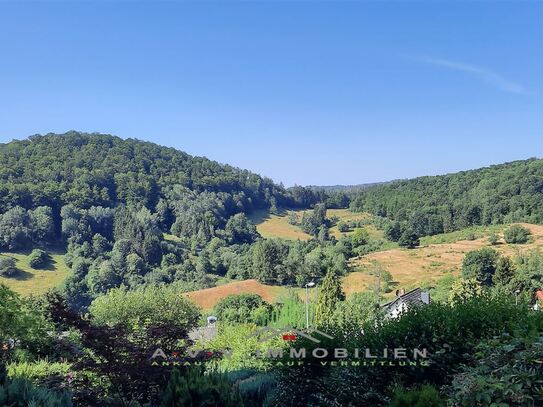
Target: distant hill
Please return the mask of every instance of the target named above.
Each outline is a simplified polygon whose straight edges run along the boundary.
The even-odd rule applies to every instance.
[[[327,193],[343,192],[347,193],[352,192],[356,192],[364,190],[368,188],[387,183],[385,182],[378,182],[374,183],[369,183],[350,185],[335,185],[323,186],[311,185],[307,187],[313,190],[322,190]]]
[[[532,223],[543,223],[543,160],[532,158],[527,160],[523,160],[445,175],[420,177],[412,179],[394,181],[362,190],[351,200],[351,208],[358,211],[366,211],[379,216],[405,223],[420,236],[437,234],[460,229],[473,225],[480,225],[526,221]]]

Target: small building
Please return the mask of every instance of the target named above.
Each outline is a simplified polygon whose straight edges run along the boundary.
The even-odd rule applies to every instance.
[[[214,339],[217,335],[217,317],[213,316],[209,316],[207,319],[207,326],[195,328],[188,333],[188,337],[193,341],[208,341]]]
[[[406,293],[403,289],[396,292],[397,298],[383,305],[382,308],[385,312],[385,318],[396,318],[403,313],[415,306],[426,305],[430,304],[431,301],[429,292],[424,291],[419,287]]]

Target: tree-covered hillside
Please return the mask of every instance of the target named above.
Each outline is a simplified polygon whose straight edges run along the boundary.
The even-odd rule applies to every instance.
[[[50,134],[43,136],[37,135],[24,140],[0,145],[0,212],[18,205],[30,210],[42,205],[56,208],[69,204],[85,209],[94,206],[113,206],[118,203],[141,203],[153,210],[161,198],[166,198],[175,186],[197,191],[226,192],[236,196],[242,209],[268,206],[274,202],[278,205],[292,204],[285,190],[271,181],[248,171],[221,164],[202,157],[194,157],[174,149],[132,139],[125,140],[108,135],[71,132],[61,135]]]
[[[419,236],[430,235],[457,230],[473,225],[489,224],[522,221],[541,223],[543,219],[543,159],[530,159],[440,176],[429,176],[406,180],[400,180],[368,188],[357,195],[351,202],[351,208],[358,211],[365,211],[403,223],[407,228],[411,229]]]
[[[66,264],[73,270],[63,289],[70,304],[78,307],[88,305],[92,299],[117,286],[133,288],[148,284],[175,282],[185,284],[184,289],[198,289],[212,284],[209,275],[216,275],[240,278],[258,278],[263,281],[286,282],[303,281],[291,273],[303,263],[303,256],[316,249],[317,244],[292,247],[302,258],[278,270],[276,255],[289,253],[290,245],[255,243],[259,237],[255,227],[245,215],[257,208],[268,208],[272,213],[283,207],[307,208],[326,199],[325,193],[301,187],[286,189],[270,180],[250,172],[147,142],[104,135],[70,132],[62,135],[49,134],[0,145],[0,249],[12,252],[59,244],[66,247]],[[312,263],[312,268],[325,269],[326,256],[319,256],[318,261]],[[4,275],[13,278],[23,274],[8,265]]]

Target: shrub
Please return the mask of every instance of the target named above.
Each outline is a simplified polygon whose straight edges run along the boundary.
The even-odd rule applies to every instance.
[[[528,240],[528,238],[531,233],[528,229],[521,225],[513,225],[504,231],[504,238],[507,243],[518,244],[526,243]]]
[[[454,376],[452,384],[449,389],[449,397],[454,406],[530,406],[543,405],[543,366],[540,362],[543,356],[543,336],[531,341],[524,338],[514,338],[504,335],[480,344],[476,350],[477,359],[476,363],[466,367]]]
[[[339,231],[344,233],[349,231],[349,226],[345,221],[341,221],[337,223],[337,227]]]
[[[218,301],[213,310],[214,315],[218,318],[218,321],[225,323],[246,323],[257,322],[255,319],[261,320],[263,312],[265,315],[265,310],[266,304],[261,297],[255,294],[247,293],[248,294],[230,295]]]
[[[277,392],[279,397],[288,398],[297,404],[316,405],[328,405],[320,400],[330,401],[330,405],[350,405],[354,399],[358,405],[386,406],[384,399],[392,383],[398,383],[408,388],[421,383],[427,383],[437,388],[449,383],[452,376],[465,364],[471,362],[477,346],[480,342],[505,332],[521,337],[543,329],[543,314],[531,311],[527,306],[517,306],[513,298],[501,296],[496,297],[484,296],[453,305],[436,303],[421,307],[413,307],[397,319],[384,320],[377,324],[371,322],[361,326],[356,322],[352,326],[328,327],[327,332],[334,339],[320,338],[321,342],[317,344],[303,338],[298,339],[295,347],[306,347],[308,355],[316,347],[329,349],[334,348],[343,348],[347,349],[364,348],[380,350],[386,348],[427,349],[429,357],[428,366],[419,366],[407,369],[401,366],[389,366],[385,369],[354,369],[350,367],[331,369],[320,366],[320,358],[318,363],[299,366],[291,366],[283,370]],[[331,354],[327,360],[334,360]],[[464,404],[470,406],[477,404]]]
[[[287,222],[292,225],[298,225],[299,221],[298,215],[294,212],[290,212],[287,217]]]
[[[182,327],[189,330],[196,326],[199,316],[199,310],[195,305],[182,296],[180,291],[174,286],[148,286],[131,291],[121,288],[112,289],[106,294],[94,300],[89,308],[96,324],[114,326],[118,325],[128,327],[149,321],[156,325],[164,325]]]
[[[34,353],[39,353],[50,344],[50,336],[46,334],[50,328],[48,323],[42,315],[24,299],[4,285],[0,283],[0,342],[6,342],[10,339],[15,340],[15,349],[26,349]]]
[[[19,379],[9,380],[6,374],[5,367],[0,364],[0,406],[21,407],[71,407],[72,405],[70,394],[65,392],[56,392],[34,386],[28,380]]]
[[[351,236],[351,240],[353,248],[354,248],[365,245],[370,241],[370,237],[368,231],[362,228],[356,228],[354,232]]]
[[[500,254],[494,249],[487,247],[469,252],[465,255],[462,266],[462,274],[465,279],[471,279],[475,278],[482,284],[490,285],[492,282],[492,278],[496,270],[497,262]]]
[[[13,277],[18,274],[18,269],[17,269],[15,260],[13,258],[9,257],[0,257],[0,276],[7,277]]]
[[[396,222],[390,223],[387,224],[384,229],[384,233],[386,238],[391,241],[396,242],[399,240],[402,234],[402,229],[401,225],[397,220]]]
[[[389,407],[445,407],[446,403],[440,396],[438,391],[433,386],[427,385],[420,386],[422,387],[407,390],[403,388],[398,388],[395,392],[390,404]]]
[[[69,373],[71,365],[66,362],[50,362],[46,359],[41,359],[35,362],[26,362],[12,363],[7,366],[7,372],[9,377],[13,379],[17,378],[20,379],[24,379],[33,381],[47,378],[53,376],[65,377]]]
[[[492,245],[497,245],[499,242],[499,237],[496,233],[492,233],[488,238],[488,242]]]
[[[418,236],[417,235],[414,231],[410,229],[406,229],[401,235],[398,241],[399,246],[404,247],[411,248],[415,248],[415,247],[420,245],[420,241]]]
[[[178,370],[174,370],[171,375],[170,379],[163,393],[161,407],[205,406],[242,407],[243,403],[241,396],[237,387],[232,385],[225,376],[218,373],[204,374],[203,369],[194,367],[188,370],[187,374],[182,376]]]
[[[448,300],[452,305],[466,301],[468,301],[483,295],[483,290],[481,284],[475,279],[459,279],[454,282],[451,288]]]
[[[36,269],[41,269],[46,267],[49,263],[51,259],[50,255],[46,252],[40,249],[34,249],[29,256],[29,264],[31,268]]]

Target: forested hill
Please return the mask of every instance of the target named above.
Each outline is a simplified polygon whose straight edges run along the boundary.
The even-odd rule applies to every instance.
[[[254,278],[262,266],[253,267],[253,255],[259,236],[254,225],[245,214],[256,208],[268,208],[272,213],[283,206],[307,208],[326,197],[323,193],[300,187],[286,189],[259,175],[147,142],[104,135],[71,132],[61,135],[49,134],[0,145],[0,250],[14,252],[42,248],[37,252],[46,261],[51,245],[66,247],[65,263],[73,270],[62,289],[70,305],[77,308],[85,307],[96,297],[115,287],[135,288],[147,284],[176,282],[186,289],[202,288],[213,284],[212,274]],[[3,274],[16,277],[17,273],[13,260],[3,258]],[[314,249],[308,245],[306,251]]]
[[[543,160],[534,158],[526,160],[519,161],[451,174],[438,176],[428,176],[406,180],[400,180],[372,187],[360,192],[351,202],[351,208],[361,211],[366,211],[404,223],[419,236],[429,235],[461,229],[471,225],[524,221],[539,223],[543,222]]]
[[[271,180],[247,171],[218,163],[202,157],[194,157],[174,149],[132,139],[125,140],[108,135],[69,132],[61,135],[50,134],[33,136],[28,139],[0,145],[0,213],[17,205],[29,209],[45,205],[56,209],[68,203],[80,208],[95,206],[112,207],[119,203],[141,203],[153,210],[161,198],[166,198],[176,188],[185,188],[195,191],[227,192],[236,196],[236,204],[243,209],[276,205],[294,204],[283,188],[274,184]]]

